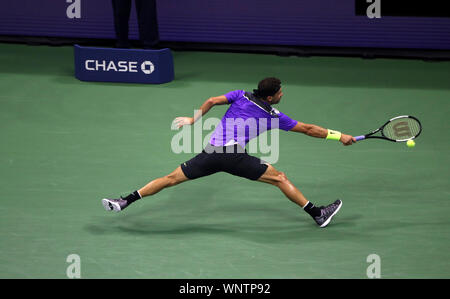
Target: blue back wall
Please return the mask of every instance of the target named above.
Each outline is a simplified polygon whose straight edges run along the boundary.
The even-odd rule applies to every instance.
[[[391,48],[450,49],[450,18],[404,17],[395,17],[383,16],[379,19],[370,19],[366,16],[355,16],[355,0],[212,0],[157,0],[157,6],[161,41],[203,42],[308,46],[370,47]],[[17,35],[86,38],[114,38],[111,0],[106,0],[0,0],[0,35]],[[134,3],[130,23],[130,39],[138,39],[136,18]],[[80,18],[69,18],[66,12],[69,5],[75,5],[77,1],[81,7]]]

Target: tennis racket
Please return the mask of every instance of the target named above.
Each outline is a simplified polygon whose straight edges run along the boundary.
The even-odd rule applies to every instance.
[[[420,122],[416,117],[404,115],[395,117],[387,121],[384,125],[368,134],[354,137],[358,141],[371,138],[383,139],[388,140],[394,142],[405,142],[417,138],[420,134],[422,130],[422,126]],[[375,136],[376,132],[381,132],[381,136]]]

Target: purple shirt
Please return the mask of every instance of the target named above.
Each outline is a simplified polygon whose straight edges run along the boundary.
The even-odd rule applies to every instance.
[[[266,107],[262,107],[247,98],[244,90],[236,90],[230,92],[225,95],[231,105],[223,117],[220,124],[216,128],[211,136],[210,143],[215,146],[223,146],[238,143],[244,148],[249,141],[264,132],[273,129],[281,129],[287,131],[291,130],[298,122],[292,119],[286,115],[273,108],[269,105],[264,103]],[[263,108],[272,109],[273,113],[272,115]]]

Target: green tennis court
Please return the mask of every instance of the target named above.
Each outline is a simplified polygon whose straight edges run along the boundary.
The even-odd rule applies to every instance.
[[[428,62],[417,60],[373,59],[322,57],[282,57],[273,55],[207,52],[174,52],[175,80],[165,85],[148,85],[81,82],[74,77],[73,48],[0,44],[0,184],[1,188],[0,223],[0,278],[66,278],[69,254],[78,254],[83,278],[367,278],[368,255],[379,255],[382,278],[450,278],[450,267],[449,140],[450,84],[450,62]],[[319,229],[309,216],[273,186],[243,179],[223,173],[184,183],[139,201],[121,213],[108,213],[101,205],[101,198],[128,194],[153,179],[167,174],[195,153],[174,154],[171,148],[171,140],[177,132],[171,130],[171,121],[178,116],[192,116],[205,99],[237,89],[253,90],[260,78],[277,75],[283,82],[284,97],[277,109],[300,121],[359,135],[375,129],[394,116],[408,114],[420,119],[424,129],[413,150],[401,144],[369,139],[346,148],[336,142],[312,138],[301,134],[280,132],[279,160],[274,166],[283,172],[314,204],[325,205],[338,198],[343,200],[343,207],[326,229]],[[220,118],[228,107],[214,107],[206,116]]]

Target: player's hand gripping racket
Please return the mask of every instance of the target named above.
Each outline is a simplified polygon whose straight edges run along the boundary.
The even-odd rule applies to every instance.
[[[394,142],[405,142],[416,138],[421,134],[422,128],[420,121],[416,118],[412,116],[398,116],[391,119],[379,128],[365,135],[353,137],[358,141],[371,138],[375,138],[388,140]],[[381,136],[379,135],[375,136],[376,132],[381,132]]]

